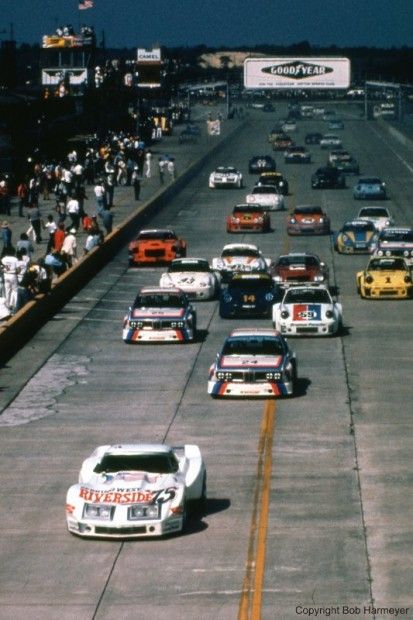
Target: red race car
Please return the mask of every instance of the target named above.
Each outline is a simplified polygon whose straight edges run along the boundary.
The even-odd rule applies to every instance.
[[[226,228],[228,233],[247,232],[268,232],[271,226],[269,213],[264,206],[249,204],[239,204],[234,207],[232,213],[226,219]]]
[[[308,253],[291,253],[279,256],[276,262],[271,265],[270,272],[275,283],[284,288],[295,285],[312,282],[322,283],[328,286],[329,272],[328,268],[325,263],[321,261],[317,255]]]
[[[146,230],[141,230],[136,239],[129,244],[129,265],[132,266],[163,263],[161,264],[170,263],[174,258],[186,257],[187,247],[187,243],[182,239],[178,238],[174,231],[167,229],[148,229]]]
[[[306,205],[302,205],[296,207],[289,216],[287,220],[287,233],[290,235],[319,235],[330,234],[330,220],[325,212],[320,206]]]

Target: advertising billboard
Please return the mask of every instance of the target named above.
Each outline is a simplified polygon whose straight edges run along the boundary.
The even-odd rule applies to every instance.
[[[244,87],[254,89],[329,89],[348,88],[350,84],[350,60],[346,58],[316,58],[294,57],[276,57],[272,58],[247,58],[244,62]]]
[[[159,88],[161,84],[162,61],[161,60],[161,49],[159,48],[150,49],[138,48],[137,51],[137,63],[136,63],[138,82],[138,87],[143,88]]]

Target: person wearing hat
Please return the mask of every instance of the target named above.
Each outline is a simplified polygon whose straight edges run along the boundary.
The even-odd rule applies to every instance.
[[[5,256],[5,252],[8,248],[12,247],[12,231],[9,226],[9,224],[7,221],[3,221],[1,225],[0,234],[1,239],[3,243],[2,253],[1,256]]]
[[[64,239],[61,250],[61,254],[68,266],[71,267],[77,260],[77,249],[76,232],[77,232],[75,228],[71,228],[67,233]]]

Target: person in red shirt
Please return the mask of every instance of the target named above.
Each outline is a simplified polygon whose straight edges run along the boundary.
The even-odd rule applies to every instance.
[[[60,252],[65,238],[65,232],[64,225],[63,223],[59,223],[57,229],[54,234],[54,251]]]

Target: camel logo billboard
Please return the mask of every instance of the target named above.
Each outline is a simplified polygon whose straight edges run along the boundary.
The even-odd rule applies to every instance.
[[[350,84],[350,61],[346,58],[282,58],[247,58],[244,62],[244,88],[263,89],[321,89],[348,88]]]

